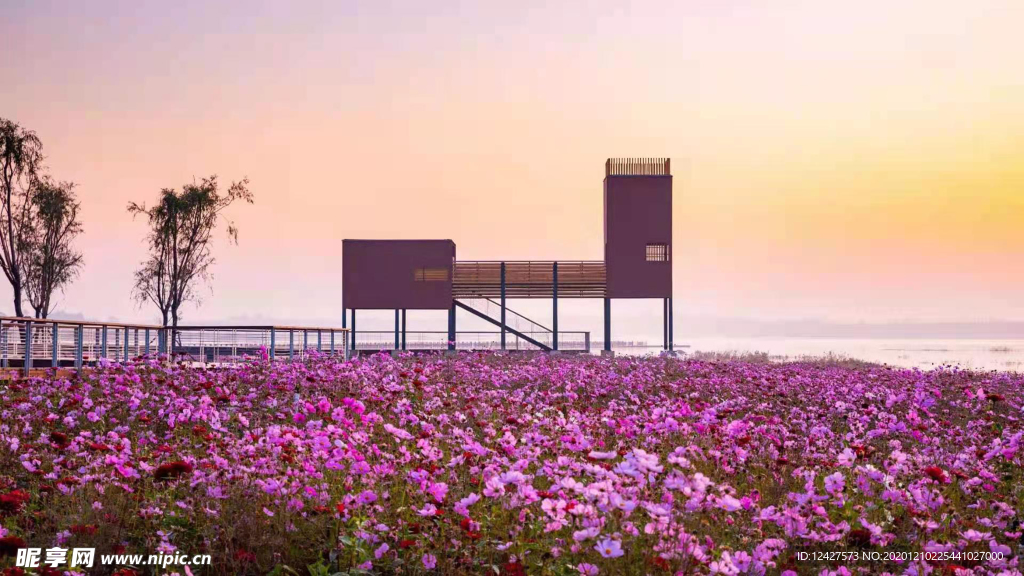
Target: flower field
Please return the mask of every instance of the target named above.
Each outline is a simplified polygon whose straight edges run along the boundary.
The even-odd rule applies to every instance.
[[[229,574],[439,573],[446,574],[816,574],[821,573],[1018,574],[1024,516],[1023,376],[950,370],[918,371],[826,362],[778,364],[732,360],[464,354],[456,356],[365,357],[349,362],[325,358],[207,370],[149,360],[108,365],[76,375],[0,383],[0,567],[13,574],[17,547],[95,547],[98,552],[211,554],[213,566],[191,568],[192,573]],[[102,568],[120,574],[149,573],[150,567]]]

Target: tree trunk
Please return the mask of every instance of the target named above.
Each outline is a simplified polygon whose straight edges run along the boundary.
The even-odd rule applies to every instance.
[[[22,305],[22,288],[20,284],[12,284],[15,312],[15,316],[20,317],[24,317]]]

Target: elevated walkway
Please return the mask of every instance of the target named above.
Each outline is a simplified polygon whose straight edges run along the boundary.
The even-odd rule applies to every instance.
[[[455,261],[453,276],[453,295],[454,299],[501,298],[504,287],[504,296],[509,299],[530,298],[604,298],[606,294],[606,267],[604,261]],[[504,264],[504,282],[501,274]]]

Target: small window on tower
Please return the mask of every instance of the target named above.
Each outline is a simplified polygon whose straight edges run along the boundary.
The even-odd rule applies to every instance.
[[[415,271],[415,281],[422,282],[443,282],[448,280],[449,276],[449,270],[442,268],[417,268]]]
[[[646,244],[646,261],[651,262],[664,262],[669,261],[669,245],[661,243],[654,244]]]

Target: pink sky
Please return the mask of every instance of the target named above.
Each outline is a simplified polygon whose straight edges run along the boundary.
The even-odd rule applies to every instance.
[[[128,201],[151,201],[159,190],[216,172],[224,181],[249,176],[257,204],[231,211],[242,232],[240,246],[219,245],[212,290],[185,318],[195,322],[251,316],[340,322],[340,239],[434,237],[455,239],[460,259],[600,259],[602,162],[609,156],[670,156],[675,174],[676,313],[762,318],[819,318],[848,321],[1024,319],[1024,44],[1019,40],[1024,6],[1019,0],[762,2],[730,0],[689,2],[345,2],[309,3],[7,2],[1,7],[0,114],[34,130],[43,140],[52,174],[78,183],[83,204],[85,269],[58,307],[93,318],[154,321],[154,309],[138,309],[129,298],[133,270],[144,255],[144,226],[125,212]],[[0,296],[0,310],[10,311],[9,296]]]

